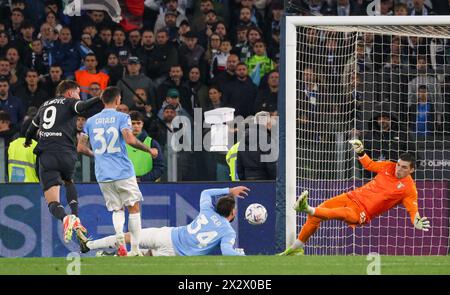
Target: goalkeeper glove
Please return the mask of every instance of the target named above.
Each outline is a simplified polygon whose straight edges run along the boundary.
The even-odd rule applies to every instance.
[[[425,217],[420,217],[419,213],[416,213],[414,221],[414,227],[417,229],[425,231],[428,231],[430,227],[430,221]]]
[[[359,140],[357,139],[353,139],[348,142],[353,146],[353,148],[358,155],[363,154],[364,154],[364,148],[363,143]]]

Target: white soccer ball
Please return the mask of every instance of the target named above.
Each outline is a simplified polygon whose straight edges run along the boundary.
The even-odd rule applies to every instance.
[[[255,225],[259,225],[265,223],[266,220],[268,215],[266,208],[262,205],[257,203],[253,203],[248,206],[245,212],[245,218],[250,224]]]

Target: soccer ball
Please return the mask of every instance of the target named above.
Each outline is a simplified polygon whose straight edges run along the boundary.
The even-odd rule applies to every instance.
[[[268,215],[266,208],[262,205],[257,203],[252,203],[254,204],[249,205],[246,210],[245,213],[245,218],[250,224],[255,225],[259,225],[265,223],[266,220]]]

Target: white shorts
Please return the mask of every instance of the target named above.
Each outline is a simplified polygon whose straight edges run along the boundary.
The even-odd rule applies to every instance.
[[[141,231],[140,244],[139,244],[141,248],[151,250],[153,256],[177,256],[173,246],[171,238],[171,234],[173,227],[163,227],[161,228],[143,228]]]
[[[142,194],[139,189],[135,176],[126,179],[113,181],[111,182],[99,182],[99,185],[105,200],[108,211],[115,211],[123,209],[124,206],[133,206],[137,202],[139,202],[143,200]]]

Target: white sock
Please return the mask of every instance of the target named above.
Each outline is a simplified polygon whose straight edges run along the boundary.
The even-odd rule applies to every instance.
[[[308,205],[306,209],[306,213],[310,215],[314,215],[315,211],[315,207],[312,207]]]
[[[90,250],[106,248],[112,248],[110,249],[116,248],[116,237],[114,236],[108,236],[106,237],[101,239],[90,241],[87,242],[87,246]]]
[[[129,214],[128,219],[128,227],[130,235],[130,237],[131,251],[134,252],[139,251],[140,234],[141,230],[141,217],[140,213],[135,213],[133,214]]]
[[[123,235],[123,230],[125,222],[125,214],[123,210],[118,210],[120,211],[114,211],[112,217],[113,225],[116,233],[116,237],[118,235]]]
[[[291,249],[305,248],[304,247],[305,244],[299,240],[297,238],[293,244],[292,243]]]

